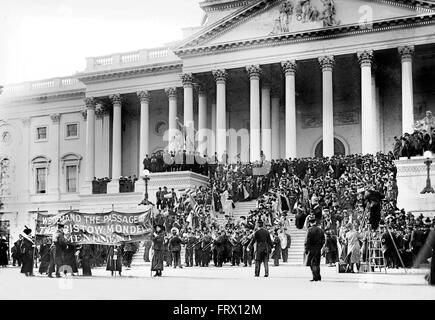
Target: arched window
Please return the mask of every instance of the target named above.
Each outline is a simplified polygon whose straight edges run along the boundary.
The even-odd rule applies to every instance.
[[[79,188],[79,178],[80,166],[82,158],[80,155],[73,153],[69,153],[64,155],[61,159],[62,163],[62,170],[65,180],[65,191],[68,193],[74,193],[78,192]]]
[[[344,155],[346,154],[346,150],[345,146],[341,140],[337,138],[334,138],[334,155]],[[323,157],[323,140],[320,140],[316,146],[315,149],[315,157],[319,158]]]
[[[32,169],[34,177],[35,184],[34,185],[35,193],[38,194],[46,194],[47,192],[47,185],[49,170],[49,166],[51,162],[51,161],[48,157],[44,156],[37,156],[32,159],[31,164],[32,162]]]

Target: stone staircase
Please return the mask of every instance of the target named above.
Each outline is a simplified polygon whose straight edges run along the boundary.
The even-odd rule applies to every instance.
[[[289,251],[288,261],[287,264],[290,265],[303,265],[304,253],[304,243],[306,235],[306,231],[297,229],[294,223],[294,217],[291,217],[290,229],[290,233],[292,242]],[[256,201],[250,201],[246,202],[239,202],[235,204],[236,207],[233,212],[234,218],[236,221],[242,216],[248,216],[249,211],[256,208]],[[142,242],[138,251],[133,257],[132,266],[139,266],[149,264],[144,262],[143,256],[145,250],[144,243]],[[226,220],[224,214],[218,214],[218,223],[222,226]],[[181,260],[183,267],[184,265],[185,249],[183,245],[181,252]]]

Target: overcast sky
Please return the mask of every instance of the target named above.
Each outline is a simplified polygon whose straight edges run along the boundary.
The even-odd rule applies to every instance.
[[[199,7],[200,0],[0,0],[0,85],[60,76],[70,75],[85,68],[85,58],[88,57],[161,46],[165,44],[182,38],[181,28],[199,26],[204,12]]]

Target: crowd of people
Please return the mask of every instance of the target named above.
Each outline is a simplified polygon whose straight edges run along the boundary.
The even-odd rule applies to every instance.
[[[344,265],[347,272],[359,271],[361,263],[371,259],[370,247],[372,238],[378,241],[384,255],[382,260],[378,262],[392,268],[409,267],[426,259],[419,256],[421,250],[435,224],[435,220],[420,216],[416,218],[411,214],[397,208],[398,189],[396,179],[397,170],[394,164],[395,154],[391,152],[387,154],[336,156],[329,158],[317,158],[283,159],[266,162],[226,164],[217,162],[212,165],[195,161],[192,166],[157,160],[144,159],[144,168],[151,170],[191,170],[209,174],[210,184],[206,187],[200,187],[193,190],[170,190],[166,187],[159,188],[156,195],[155,233],[146,243],[145,260],[149,260],[148,253],[153,242],[153,270],[161,277],[163,265],[175,267],[210,266],[211,261],[215,267],[221,267],[226,263],[236,266],[251,266],[254,259],[254,236],[261,225],[269,232],[271,241],[267,253],[267,259],[272,258],[276,267],[282,259],[286,263],[291,243],[290,224],[294,222],[297,228],[307,230],[316,226],[326,235],[320,252],[331,267],[337,263]],[[113,272],[121,272],[120,259],[112,259],[127,252],[128,258],[138,249],[130,250],[127,244],[102,250],[107,269]],[[239,201],[257,200],[257,208],[236,219],[231,214]],[[95,247],[81,246],[70,250],[72,254],[77,253],[82,264],[94,266],[88,257],[94,255]],[[124,182],[134,184],[134,178],[129,177]],[[181,262],[181,252],[184,246],[185,260]],[[69,244],[63,250],[68,252]],[[189,157],[184,152],[181,157]],[[162,154],[160,160],[168,155]]]
[[[135,182],[139,179],[134,175],[126,177],[128,176],[123,177],[123,176],[119,178],[119,192],[122,193],[127,193],[134,192],[135,184]],[[107,192],[107,186],[111,181],[111,179],[107,177],[103,178],[98,178],[98,180],[95,176],[92,182],[92,194],[106,194]]]

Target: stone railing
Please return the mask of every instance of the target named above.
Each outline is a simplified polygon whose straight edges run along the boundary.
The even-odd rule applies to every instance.
[[[3,93],[5,96],[10,95],[29,95],[41,93],[48,93],[52,92],[61,91],[76,90],[85,88],[85,86],[77,79],[73,77],[62,77],[60,78],[46,79],[44,80],[28,82],[23,83],[14,85],[6,85],[3,90]]]
[[[100,70],[141,65],[152,64],[175,61],[180,60],[170,49],[163,47],[162,48],[146,49],[135,51],[130,52],[113,54],[104,56],[92,57],[87,58],[86,72],[96,71]]]

